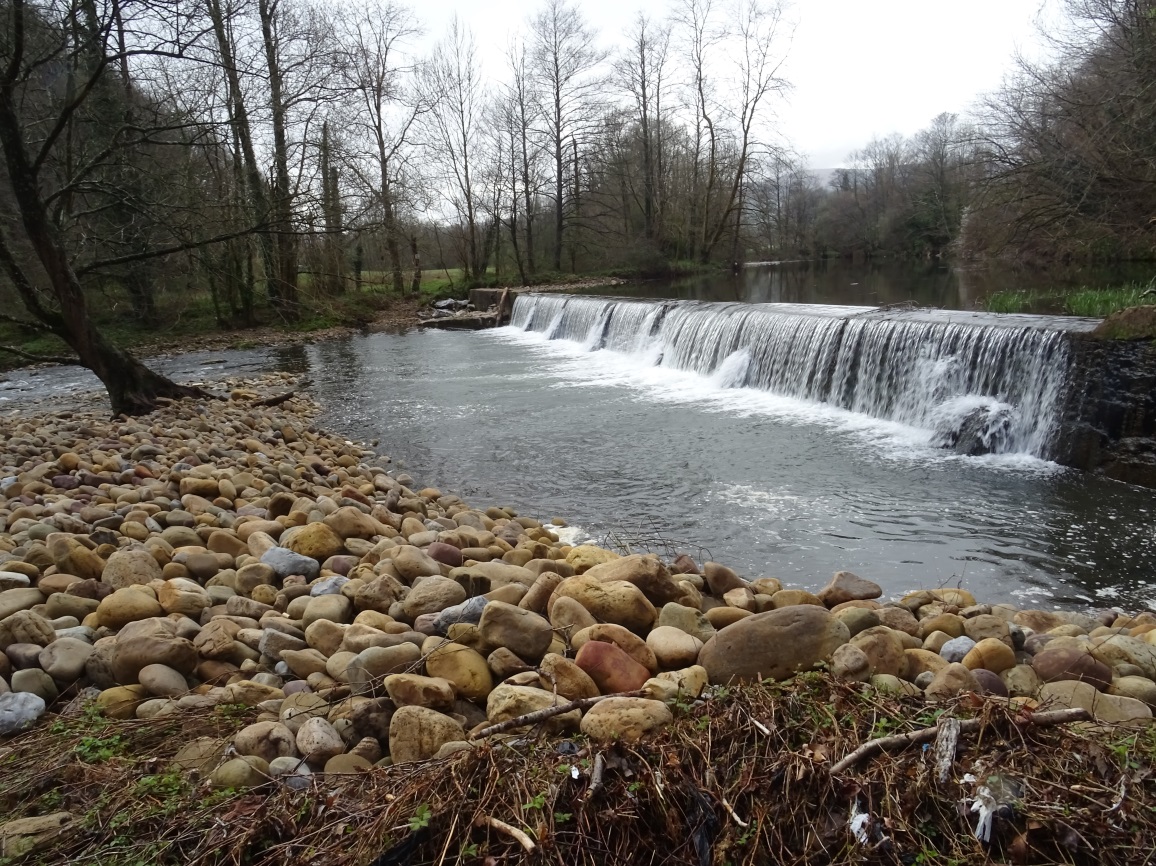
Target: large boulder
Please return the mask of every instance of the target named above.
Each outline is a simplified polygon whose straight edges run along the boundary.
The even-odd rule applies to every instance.
[[[699,655],[698,664],[706,669],[712,683],[719,684],[767,679],[785,679],[798,671],[813,668],[818,662],[828,659],[837,647],[847,642],[851,636],[847,626],[822,607],[814,605],[799,605],[748,616],[724,628],[707,641]]]
[[[817,597],[829,608],[852,600],[869,600],[878,598],[882,596],[882,589],[878,584],[860,577],[849,571],[839,571],[834,574],[830,582],[817,593]]]
[[[654,606],[636,585],[623,581],[604,581],[588,575],[580,575],[563,580],[555,590],[554,598],[565,597],[571,598],[580,604],[598,621],[619,624],[640,635],[646,635],[658,616]]]
[[[633,554],[594,566],[585,572],[586,576],[603,581],[622,581],[635,585],[656,608],[671,602],[676,602],[684,596],[685,592],[658,557],[652,554]]]

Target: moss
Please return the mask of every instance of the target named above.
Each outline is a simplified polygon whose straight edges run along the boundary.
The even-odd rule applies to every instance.
[[[1106,340],[1120,340],[1124,341],[1156,339],[1156,304],[1130,307],[1110,314],[1093,332],[1094,337]]]

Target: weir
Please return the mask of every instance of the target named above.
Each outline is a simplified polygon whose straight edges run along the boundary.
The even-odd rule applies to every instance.
[[[987,453],[1025,454],[1089,470],[1104,462],[1110,433],[1096,416],[1106,396],[1089,385],[1088,357],[1097,356],[1093,368],[1112,368],[1113,349],[1089,338],[1098,319],[796,304],[752,304],[662,300],[655,301],[553,294],[522,294],[515,301],[511,326],[579,344],[589,351],[610,350],[630,356],[641,365],[668,367],[710,377],[717,387],[758,389],[780,396],[822,404],[927,431],[929,444],[972,455]],[[1150,416],[1138,427],[1152,427]]]

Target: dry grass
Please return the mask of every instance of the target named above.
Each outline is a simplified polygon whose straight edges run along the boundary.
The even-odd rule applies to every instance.
[[[105,722],[89,717],[46,724],[11,741],[12,752],[0,760],[0,813],[14,817],[64,809],[79,817],[79,827],[54,850],[25,862],[85,864],[315,864],[327,866],[536,863],[548,864],[905,864],[1058,863],[1142,866],[1156,861],[1156,787],[1149,776],[1156,751],[1156,728],[1018,727],[1008,706],[966,700],[945,709],[886,697],[809,673],[788,684],[766,684],[721,691],[708,699],[677,708],[675,724],[651,741],[602,749],[606,769],[601,789],[590,798],[590,775],[599,748],[579,736],[568,740],[510,740],[439,761],[377,770],[359,776],[319,777],[304,791],[276,785],[254,792],[216,792],[165,767],[168,758],[193,736],[222,736],[255,718],[252,710],[235,717],[221,712],[132,722]],[[828,766],[870,738],[933,725],[941,713],[985,719],[980,734],[962,738],[950,782],[937,787],[929,748],[872,757],[838,778]],[[995,772],[1022,785],[1022,798],[1002,821],[990,848],[976,841],[967,801],[979,783]],[[869,813],[867,844],[856,841],[847,827],[853,810]],[[535,850],[530,850],[489,818],[524,831]],[[121,738],[104,758],[93,742]]]

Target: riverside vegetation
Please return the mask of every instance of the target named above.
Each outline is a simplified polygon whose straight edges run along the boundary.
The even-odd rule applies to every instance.
[[[982,863],[994,856],[1019,862],[1135,863],[1151,849],[1156,801],[1148,776],[1156,748],[1156,613],[1034,611],[980,602],[960,587],[912,591],[891,602],[873,581],[841,571],[817,591],[783,586],[774,576],[741,577],[723,564],[563,543],[555,526],[498,506],[482,510],[389,468],[389,458],[313,426],[317,410],[282,376],[224,383],[228,399],[166,401],[151,415],[109,422],[95,408],[16,415],[0,422],[0,772],[0,862],[198,863],[611,862]],[[906,734],[863,749],[873,738]]]

